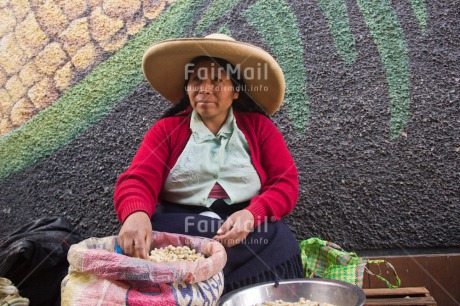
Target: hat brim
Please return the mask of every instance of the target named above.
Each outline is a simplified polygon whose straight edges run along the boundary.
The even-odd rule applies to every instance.
[[[267,114],[272,115],[278,110],[284,100],[285,84],[284,76],[281,68],[275,60],[269,53],[258,47],[245,43],[236,41],[210,38],[184,38],[161,41],[151,46],[144,54],[142,64],[143,73],[152,87],[173,104],[177,104],[184,94],[184,88],[186,73],[185,66],[198,56],[207,56],[221,58],[239,68],[245,84],[245,91]]]

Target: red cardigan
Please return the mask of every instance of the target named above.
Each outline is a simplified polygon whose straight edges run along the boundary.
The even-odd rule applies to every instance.
[[[132,213],[136,211],[144,211],[151,217],[155,210],[156,203],[160,201],[162,187],[170,171],[173,167],[184,149],[191,135],[190,124],[190,110],[178,115],[159,120],[147,133],[128,170],[121,174],[116,184],[114,196],[115,209],[121,223]],[[247,209],[253,214],[256,226],[268,220],[273,221],[279,220],[292,211],[295,206],[298,196],[298,174],[294,162],[281,134],[270,119],[262,115],[254,113],[240,113],[235,111],[234,114],[238,128],[243,132],[249,145],[252,161],[261,181],[261,188],[260,193],[252,198]]]

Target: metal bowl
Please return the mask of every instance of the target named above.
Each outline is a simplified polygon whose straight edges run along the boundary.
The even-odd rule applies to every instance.
[[[224,306],[250,306],[262,303],[268,301],[282,300],[286,302],[297,302],[301,297],[315,302],[324,303],[328,303],[339,306],[363,306],[366,299],[362,289],[354,285],[347,283],[338,281],[321,279],[292,279],[290,280],[280,281],[278,287],[274,287],[274,282],[266,282],[241,288],[231,292],[221,297],[219,301],[219,305]]]

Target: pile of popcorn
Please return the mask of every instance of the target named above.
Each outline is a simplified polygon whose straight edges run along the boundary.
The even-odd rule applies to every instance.
[[[183,246],[175,247],[171,245],[164,248],[157,248],[153,249],[150,253],[149,260],[155,262],[165,262],[186,261],[198,261],[206,258],[205,256],[194,249],[191,249],[187,246]]]
[[[262,304],[260,305],[265,306],[281,306],[279,305],[288,306],[300,306],[298,305],[307,306],[335,306],[327,303],[323,303],[313,302],[304,298],[299,298],[301,299],[297,302],[285,302],[282,300],[270,301],[266,301]]]

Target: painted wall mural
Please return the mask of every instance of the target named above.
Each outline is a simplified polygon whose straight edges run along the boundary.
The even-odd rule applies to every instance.
[[[110,202],[116,178],[128,165],[146,129],[158,118],[167,103],[146,85],[140,67],[143,51],[154,42],[175,37],[200,37],[213,32],[227,33],[237,39],[261,46],[275,56],[285,73],[287,89],[283,108],[273,119],[285,136],[299,168],[302,191],[298,207],[287,221],[299,238],[313,235],[325,237],[356,249],[399,247],[446,247],[459,245],[459,194],[456,187],[460,181],[458,158],[460,153],[458,91],[460,80],[458,18],[458,4],[453,0],[441,4],[422,0],[393,1],[385,0],[313,0],[309,1],[281,0],[188,0],[166,1],[132,0],[5,0],[0,2],[0,218],[7,218],[17,224],[38,215],[56,214],[69,216],[86,235],[116,234],[118,224]],[[400,220],[400,224],[387,224],[391,229],[384,234],[375,212],[380,212],[383,221]],[[441,222],[457,226],[457,232],[450,233],[435,224]],[[21,214],[23,204],[30,208],[30,214]],[[409,228],[412,234],[405,237],[400,228]],[[0,233],[7,233],[10,228],[0,226]]]

